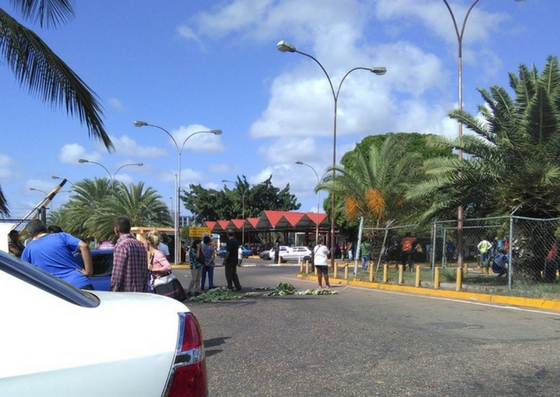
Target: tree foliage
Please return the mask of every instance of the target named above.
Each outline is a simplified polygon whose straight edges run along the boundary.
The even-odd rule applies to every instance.
[[[161,197],[154,189],[145,187],[143,183],[125,185],[118,182],[113,183],[107,178],[80,181],[73,186],[74,191],[69,200],[58,210],[52,212],[47,223],[59,225],[67,232],[86,240],[112,240],[115,236],[113,230],[114,219],[118,216],[125,216],[129,218],[133,226],[159,227],[171,227],[173,223],[167,207]]]
[[[436,217],[447,210],[461,206],[469,208],[471,216],[504,215],[516,210],[516,214],[539,218],[560,217],[560,72],[557,58],[550,56],[541,74],[536,67],[520,66],[518,76],[510,72],[510,86],[515,94],[513,99],[503,87],[493,86],[489,90],[479,89],[485,103],[478,107],[479,115],[472,115],[465,111],[454,110],[450,112],[450,117],[465,125],[472,133],[453,139],[434,137],[431,143],[437,147],[464,151],[465,157],[462,161],[455,158],[433,159],[426,162],[425,170],[433,177],[418,185],[408,197],[420,197],[431,200],[432,204],[428,211],[424,214],[425,218]]]
[[[423,212],[427,204],[424,200],[408,200],[404,197],[412,185],[422,180],[423,176],[421,169],[424,160],[436,157],[453,157],[452,150],[448,148],[431,147],[426,144],[434,136],[429,134],[409,133],[400,133],[367,136],[351,151],[346,153],[341,160],[341,165],[335,167],[338,181],[332,184],[332,174],[328,173],[316,190],[329,190],[329,195],[324,202],[325,211],[330,215],[331,189],[335,190],[336,205],[335,209],[336,223],[342,233],[351,236],[356,234],[358,223],[357,218],[363,215],[367,225],[384,225],[387,221],[397,219],[399,223],[417,222],[419,214]]]
[[[291,194],[289,184],[282,189],[273,186],[271,181],[272,177],[256,185],[250,185],[244,176],[237,178],[234,189],[230,189],[224,184],[224,190],[206,189],[199,185],[189,184],[189,191],[180,196],[185,208],[193,214],[197,223],[201,225],[203,221],[208,220],[212,221],[228,219],[242,219],[244,214],[245,218],[260,216],[263,210],[281,210],[285,211],[298,210],[300,206],[295,195]]]
[[[112,150],[113,146],[104,126],[102,119],[103,111],[96,95],[64,61],[57,56],[40,38],[37,34],[20,23],[0,7],[0,56],[5,64],[11,69],[20,85],[28,89],[30,93],[38,97],[44,102],[54,106],[64,108],[69,115],[78,117],[81,122],[86,124],[90,136],[103,142],[106,148]],[[34,23],[38,23],[40,27],[55,27],[73,16],[73,7],[70,1],[64,0],[37,0],[33,1],[19,0],[11,0],[12,5],[20,12],[24,20]],[[9,215],[8,203],[0,187],[0,214]]]

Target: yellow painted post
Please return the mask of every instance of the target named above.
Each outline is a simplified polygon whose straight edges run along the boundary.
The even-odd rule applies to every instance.
[[[370,262],[369,265],[370,273],[369,277],[369,281],[372,282],[374,281],[374,268],[373,263]]]
[[[344,279],[348,280],[348,267],[349,267],[347,263],[344,267]]]
[[[398,284],[401,285],[404,283],[404,269],[403,265],[398,265]]]
[[[465,262],[464,264],[463,271],[463,275],[467,275],[468,273],[468,263]]]
[[[338,264],[336,261],[334,264],[334,272],[333,277],[336,278],[337,278],[338,270]]]
[[[384,264],[383,267],[383,282],[386,283],[388,282],[388,264]]]
[[[420,265],[416,265],[416,274],[415,285],[416,287],[420,287],[421,283],[421,267]]]
[[[440,285],[440,269],[441,268],[437,267],[433,270],[435,270],[434,275],[434,289],[439,289]]]
[[[462,272],[460,268],[457,268],[456,288],[456,291],[460,291],[461,290],[462,282]]]

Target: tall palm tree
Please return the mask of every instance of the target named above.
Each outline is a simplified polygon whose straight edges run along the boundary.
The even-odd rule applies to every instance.
[[[449,159],[430,160],[425,163],[426,171],[432,178],[420,184],[410,193],[409,197],[433,198],[430,210],[424,214],[426,218],[435,217],[442,211],[460,206],[468,206],[477,210],[477,216],[493,215],[506,215],[517,209],[516,215],[538,218],[560,217],[560,72],[557,57],[550,56],[541,74],[536,67],[519,66],[519,75],[509,73],[510,85],[516,97],[512,98],[503,87],[493,86],[490,90],[478,89],[486,103],[479,106],[479,117],[457,109],[450,112],[450,117],[465,125],[473,133],[451,140],[440,137],[434,140],[434,144],[462,150],[466,155],[465,160]],[[538,251],[534,249],[525,250],[533,253],[527,260],[542,260],[548,248],[532,240],[537,236],[549,236],[553,239],[554,230],[543,230],[521,239],[526,242],[527,247],[544,247]]]
[[[351,220],[362,216],[367,224],[379,226],[389,220],[397,218],[403,220],[412,208],[409,206],[405,208],[405,194],[410,185],[416,182],[420,176],[420,169],[415,165],[419,163],[420,153],[408,152],[395,135],[389,135],[380,146],[373,144],[367,150],[362,146],[357,146],[354,160],[347,166],[335,165],[336,176],[334,181],[330,172],[316,188],[316,191],[323,190],[334,192],[336,196],[344,198],[337,207],[337,211],[345,211],[347,218]],[[329,171],[334,169],[330,166]]]
[[[43,102],[64,108],[68,114],[79,118],[80,122],[86,124],[90,136],[103,142],[106,148],[110,150],[114,147],[104,127],[102,119],[103,111],[95,93],[56,54],[31,30],[21,24],[0,7],[0,55],[3,59],[5,64],[11,68],[17,80],[33,94],[38,96]],[[11,0],[12,5],[21,13],[23,19],[47,28],[57,26],[73,16],[73,6],[69,0]],[[8,202],[0,187],[0,214],[9,215]]]

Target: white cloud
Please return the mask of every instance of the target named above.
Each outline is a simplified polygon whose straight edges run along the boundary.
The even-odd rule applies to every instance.
[[[124,105],[119,99],[115,98],[109,98],[107,101],[113,108],[121,112],[126,110],[125,106]]]
[[[84,147],[78,144],[65,144],[60,150],[58,156],[59,161],[66,164],[78,164],[78,160],[81,158],[86,159],[90,161],[99,161],[102,159],[101,155],[97,152],[87,152]]]
[[[14,171],[12,168],[15,164],[14,160],[10,157],[6,155],[2,154],[0,154],[0,178],[8,178],[13,176]]]
[[[210,153],[221,152],[225,150],[220,140],[220,136],[208,132],[214,129],[203,126],[202,125],[194,124],[195,125],[181,126],[171,132],[179,148],[185,150],[191,150],[195,152],[206,152]]]
[[[123,155],[147,158],[155,158],[169,156],[169,153],[166,149],[154,146],[142,146],[138,145],[136,141],[126,135],[122,135],[124,136],[118,137],[110,136],[111,140],[114,144],[115,150],[118,154]]]

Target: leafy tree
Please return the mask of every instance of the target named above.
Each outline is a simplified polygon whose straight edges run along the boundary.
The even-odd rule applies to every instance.
[[[461,149],[466,155],[465,160],[451,159],[434,159],[426,162],[426,171],[434,177],[422,183],[411,192],[410,197],[420,197],[432,200],[432,205],[424,215],[425,219],[435,217],[444,211],[460,206],[471,207],[476,216],[511,214],[515,210],[517,215],[540,218],[560,217],[560,73],[557,57],[549,56],[542,72],[524,65],[519,66],[519,74],[510,73],[510,86],[515,94],[513,99],[503,87],[493,86],[490,90],[478,89],[486,103],[477,107],[480,113],[478,117],[463,111],[455,110],[450,112],[450,117],[465,125],[472,133],[452,140],[441,137],[434,139],[433,144],[444,148]],[[549,249],[534,241],[535,236],[553,236],[554,230],[541,230],[519,240],[526,242],[526,251],[534,253],[534,258],[543,258],[547,253],[533,249],[540,246],[543,251]],[[523,261],[519,261],[517,269],[523,268]]]
[[[419,153],[408,152],[406,146],[395,136],[391,135],[381,141],[381,145],[371,144],[368,149],[363,145],[358,145],[352,153],[352,160],[347,162],[347,166],[334,166],[336,173],[335,179],[330,172],[317,187],[316,190],[327,190],[340,198],[336,210],[345,214],[346,219],[353,221],[360,217],[364,217],[366,224],[380,226],[393,219],[406,219],[406,215],[414,214],[414,207],[407,203],[404,197],[409,186],[421,177]],[[332,171],[333,167],[328,170]]]
[[[0,8],[0,56],[4,59],[4,63],[10,67],[19,83],[44,102],[53,105],[63,107],[69,115],[76,115],[82,123],[87,124],[89,135],[102,141],[106,148],[112,150],[113,146],[102,122],[102,108],[95,93],[31,30],[19,23],[5,11]],[[11,0],[12,5],[21,13],[24,20],[39,24],[41,28],[57,27],[73,16],[73,7],[70,1],[64,0]],[[0,214],[9,215],[8,203],[0,187]]]
[[[265,210],[281,210],[285,211],[298,210],[301,206],[294,195],[289,193],[290,188],[288,183],[283,190],[273,186],[271,181],[272,177],[256,185],[250,185],[244,177],[237,177],[236,188],[231,190],[225,185],[223,192],[212,189],[205,189],[200,185],[189,185],[190,191],[181,196],[185,208],[195,215],[196,220],[200,225],[204,220],[241,219],[243,212],[243,200],[245,204],[245,218],[258,216]]]
[[[386,222],[396,218],[399,223],[417,223],[420,214],[428,204],[423,200],[405,200],[405,194],[411,187],[413,182],[418,181],[423,177],[420,169],[424,160],[436,157],[453,157],[452,150],[447,148],[431,147],[426,144],[433,134],[401,133],[367,136],[352,151],[345,153],[341,160],[341,165],[336,168],[337,172],[344,169],[343,182],[348,184],[347,188],[340,184],[340,192],[335,193],[336,201],[335,208],[336,224],[344,235],[353,236],[357,234],[358,223],[357,218],[364,215],[366,224],[383,226]],[[333,174],[329,173],[319,188],[330,192],[330,183]],[[330,193],[323,204],[326,213],[331,215],[331,198]]]
[[[152,188],[145,188],[143,183],[125,185],[121,183],[113,183],[105,178],[90,180],[86,180],[79,182],[74,185],[75,192],[61,209],[51,214],[49,218],[49,224],[55,223],[66,231],[83,239],[88,240],[94,239],[100,241],[114,239],[113,226],[116,216],[126,216],[130,219],[133,226],[161,227],[171,227],[173,223],[167,207],[159,194]]]

